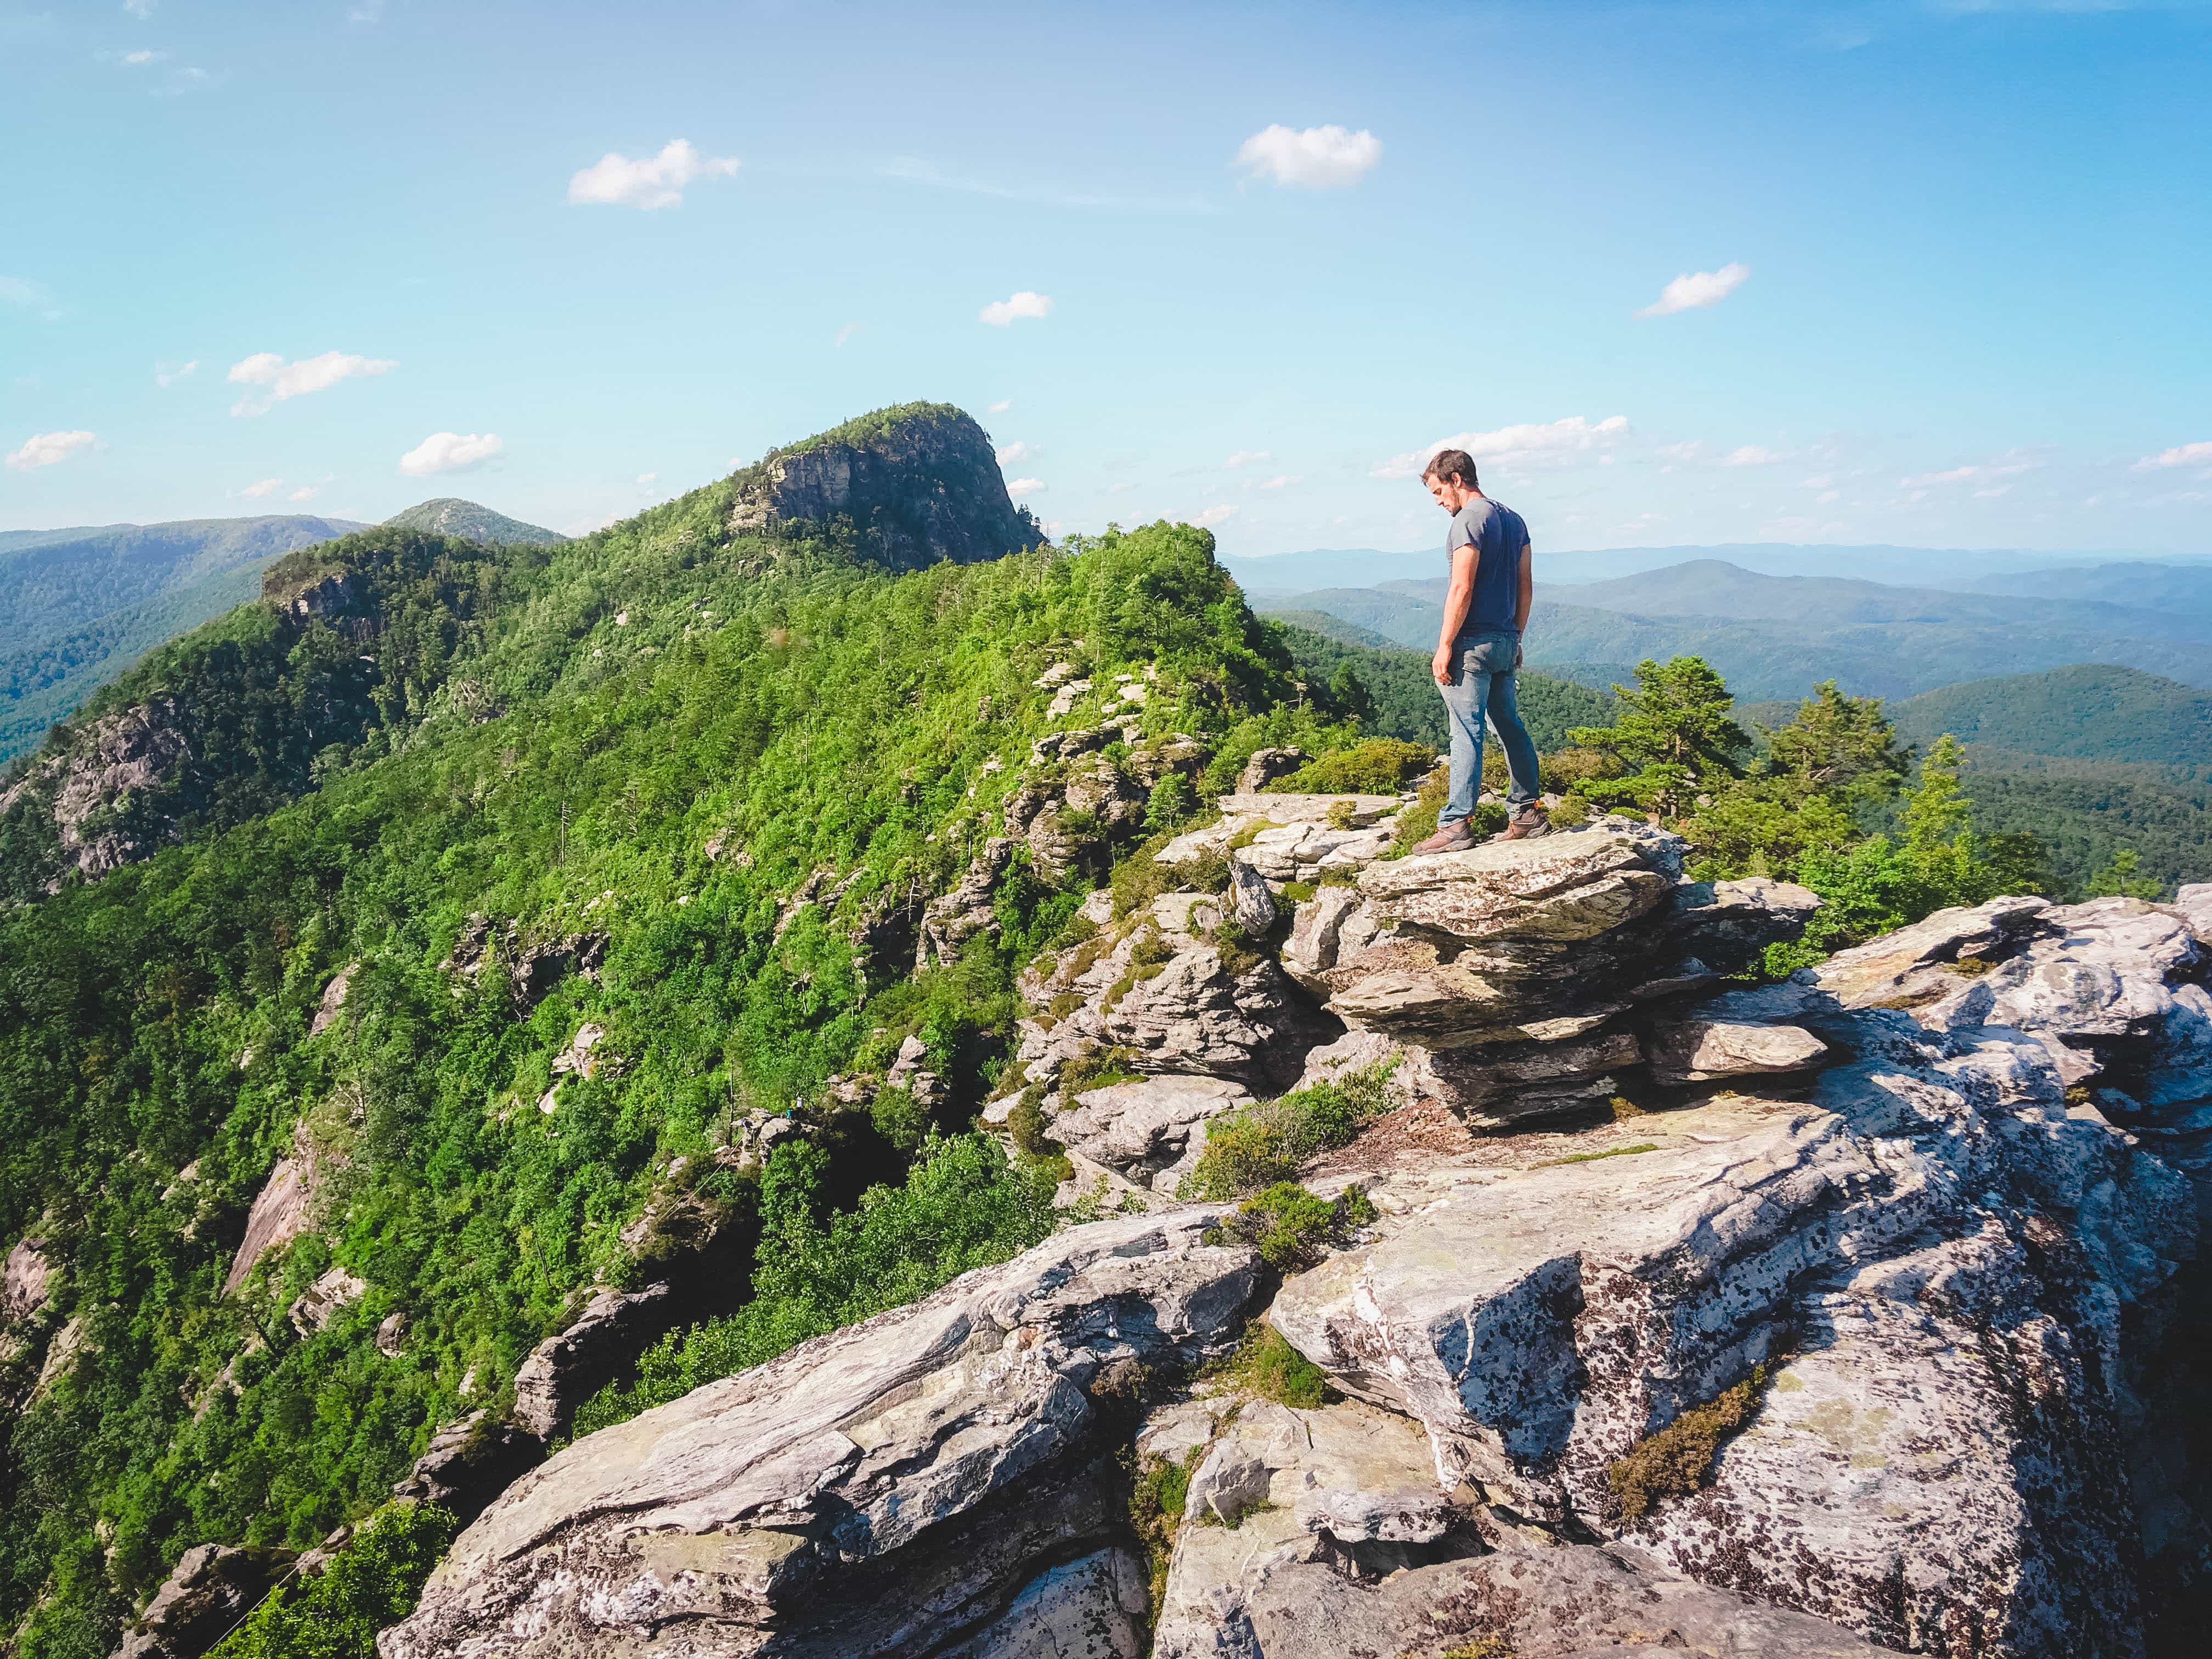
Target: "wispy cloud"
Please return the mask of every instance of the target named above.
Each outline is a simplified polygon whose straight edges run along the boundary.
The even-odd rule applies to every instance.
[[[120,61],[125,65],[131,67],[141,67],[154,64],[165,60],[168,55],[166,52],[151,49],[141,49],[125,53]]]
[[[155,377],[157,386],[165,389],[194,374],[200,365],[198,360],[191,360],[179,365],[160,361],[155,364]]]
[[[1007,326],[1018,319],[1042,319],[1048,315],[1053,307],[1051,297],[1031,291],[1024,290],[1014,293],[1006,300],[990,302],[983,307],[978,313],[979,320],[988,325],[1002,327]]]
[[[465,434],[442,431],[431,435],[399,459],[398,470],[404,475],[418,477],[440,473],[476,471],[503,451],[503,442],[495,434]]]
[[[1009,411],[1013,406],[1013,399],[1002,399],[988,405],[987,413],[998,414]]]
[[[1274,123],[1245,140],[1235,160],[1252,177],[1269,179],[1279,185],[1314,189],[1345,187],[1355,183],[1380,163],[1383,143],[1366,129],[1353,132],[1340,125],[1328,125],[1298,130]]]
[[[1477,461],[1528,464],[1563,462],[1625,439],[1631,428],[1625,416],[1617,415],[1593,422],[1578,415],[1547,423],[1522,423],[1486,432],[1464,432],[1438,440],[1419,450],[1406,452],[1377,463],[1371,470],[1372,476],[1385,477],[1418,477],[1430,459],[1445,448],[1463,450]]]
[[[296,502],[303,502],[312,500],[319,492],[317,486],[304,485],[289,493],[288,500]]]
[[[1211,526],[1224,522],[1237,514],[1239,509],[1236,505],[1221,504],[1206,507],[1196,514],[1196,520],[1200,526]]]
[[[71,430],[34,434],[17,449],[6,456],[4,465],[12,471],[30,471],[57,464],[97,445],[97,436],[90,431]]]
[[[268,496],[282,487],[283,480],[278,477],[269,477],[258,481],[243,488],[237,492],[243,498],[258,499]]]
[[[230,383],[258,387],[234,405],[230,413],[240,417],[264,415],[277,403],[325,389],[351,377],[380,375],[398,367],[395,362],[331,351],[313,358],[288,362],[278,353],[257,353],[234,365],[226,377]]]
[[[1775,464],[1787,457],[1761,446],[1746,445],[1738,447],[1722,458],[1719,465],[1733,468],[1759,466]]]
[[[1009,201],[1088,210],[1158,215],[1206,215],[1219,211],[1214,204],[1199,197],[1166,198],[1092,193],[1033,186],[1012,186],[945,172],[928,161],[910,158],[896,158],[875,169],[879,178]]]
[[[1899,479],[1899,489],[1923,491],[1935,488],[1970,483],[1986,485],[1993,482],[2014,477],[2034,469],[2039,462],[2015,449],[1987,463],[1966,465],[1941,471],[1934,471]]]
[[[682,204],[684,190],[695,180],[733,175],[741,165],[736,158],[703,156],[688,141],[678,138],[669,143],[656,156],[634,159],[611,151],[601,161],[571,175],[566,199],[573,204],[624,205],[649,211]]]
[[[1261,481],[1247,481],[1244,486],[1247,489],[1278,490],[1302,482],[1302,475],[1279,475]]]
[[[1712,272],[1683,273],[1667,283],[1659,299],[1637,313],[1640,317],[1657,317],[1717,304],[1741,287],[1750,277],[1750,268],[1742,263],[1730,263]]]
[[[995,450],[995,459],[1001,468],[1016,465],[1035,456],[1038,452],[1036,447],[1025,441],[1014,441]]]
[[[2197,466],[2212,467],[2212,441],[2189,443],[2167,449],[2138,460],[2131,470],[2138,471],[2148,471]]]
[[[1008,482],[1007,488],[1010,497],[1030,495],[1044,491],[1048,487],[1044,481],[1033,477],[1019,477]]]
[[[149,20],[156,7],[157,0],[122,0],[122,10],[141,21]]]
[[[863,331],[863,325],[856,321],[845,324],[837,331],[833,341],[833,346],[841,349]]]
[[[0,276],[0,303],[36,313],[43,321],[58,321],[64,313],[41,286],[27,280],[14,276]]]
[[[1233,471],[1270,459],[1271,452],[1241,450],[1231,454],[1222,465],[1222,471]]]

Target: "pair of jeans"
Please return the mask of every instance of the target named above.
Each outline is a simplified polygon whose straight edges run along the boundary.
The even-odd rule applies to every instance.
[[[1461,635],[1453,647],[1453,683],[1439,687],[1450,726],[1450,795],[1438,821],[1441,828],[1471,816],[1480,790],[1486,714],[1504,748],[1510,778],[1508,804],[1516,811],[1539,799],[1540,784],[1537,753],[1516,709],[1515,685],[1521,638],[1516,631],[1506,630]]]

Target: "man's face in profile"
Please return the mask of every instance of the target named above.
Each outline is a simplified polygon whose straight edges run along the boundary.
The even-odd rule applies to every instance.
[[[1448,480],[1439,476],[1431,475],[1425,480],[1433,499],[1448,512],[1456,513],[1465,506],[1470,493],[1465,485],[1456,479]]]

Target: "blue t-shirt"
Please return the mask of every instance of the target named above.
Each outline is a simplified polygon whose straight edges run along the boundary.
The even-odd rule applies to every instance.
[[[1476,555],[1473,593],[1460,635],[1516,631],[1519,574],[1522,551],[1530,543],[1525,522],[1517,513],[1486,497],[1478,496],[1452,516],[1446,538],[1447,562],[1461,546],[1474,546]]]

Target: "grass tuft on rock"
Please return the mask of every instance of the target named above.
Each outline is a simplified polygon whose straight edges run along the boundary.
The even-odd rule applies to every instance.
[[[1436,764],[1436,751],[1425,745],[1389,738],[1373,738],[1326,755],[1265,786],[1263,793],[1395,794],[1409,787]]]
[[[1326,1373],[1299,1352],[1270,1325],[1257,1323],[1236,1351],[1208,1375],[1227,1389],[1247,1399],[1263,1400],[1301,1409],[1316,1409],[1337,1397],[1328,1385]]]
[[[1372,1223],[1376,1213],[1363,1187],[1352,1184],[1334,1201],[1323,1200],[1294,1182],[1274,1183],[1240,1205],[1237,1212],[1205,1232],[1205,1243],[1212,1243],[1237,1241],[1254,1245],[1268,1265],[1281,1273],[1300,1272],[1318,1263],[1329,1249],[1343,1245],[1352,1230]]]
[[[1747,1425],[1757,1413],[1770,1379],[1769,1367],[1762,1364],[1743,1380],[1706,1404],[1685,1412],[1668,1425],[1637,1443],[1626,1455],[1607,1465],[1607,1478],[1620,1504],[1622,1521],[1634,1521],[1666,1499],[1689,1495],[1709,1483],[1722,1441]]]
[[[1364,1123],[1390,1109],[1389,1079],[1397,1063],[1394,1058],[1343,1073],[1337,1079],[1224,1115],[1208,1125],[1207,1143],[1186,1186],[1188,1195],[1218,1200],[1241,1196],[1293,1179],[1308,1159],[1349,1143]]]

